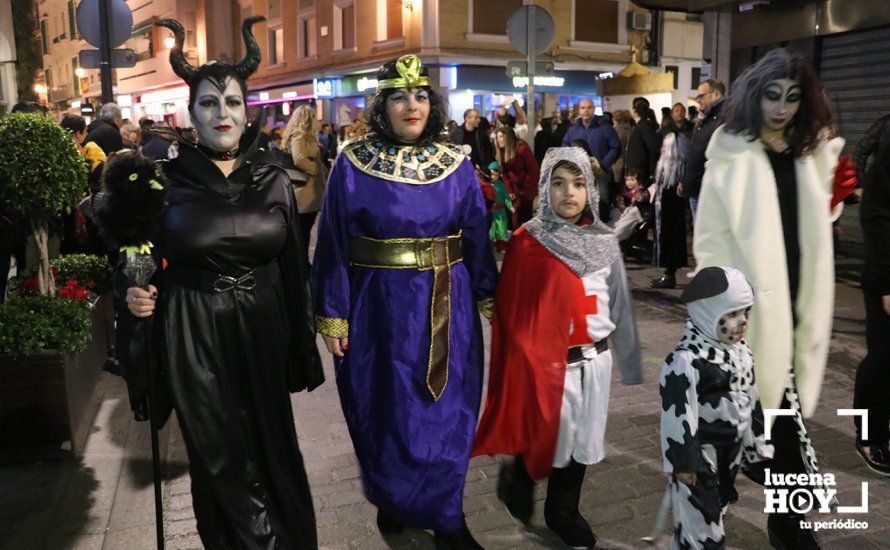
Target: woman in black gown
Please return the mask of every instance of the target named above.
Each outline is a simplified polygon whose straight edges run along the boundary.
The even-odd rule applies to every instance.
[[[259,50],[249,28],[259,17],[245,20],[243,31],[248,53],[244,60],[235,65],[212,62],[195,69],[182,56],[184,32],[178,21],[160,20],[157,24],[173,29],[176,40],[170,59],[176,73],[190,85],[190,115],[199,135],[198,146],[181,141],[177,158],[162,164],[167,181],[167,202],[156,249],[169,265],[147,290],[129,287],[125,304],[136,318],[152,316],[165,380],[183,433],[189,457],[193,499],[199,534],[206,549],[304,549],[317,547],[315,519],[307,479],[297,440],[288,390],[312,389],[324,381],[316,346],[297,209],[287,176],[270,154],[256,147],[259,123],[246,130],[245,80],[259,65]]]

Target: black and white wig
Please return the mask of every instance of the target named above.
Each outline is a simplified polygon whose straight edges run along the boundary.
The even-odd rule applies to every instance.
[[[246,81],[257,69],[261,61],[261,51],[252,31],[252,27],[255,23],[266,20],[264,16],[253,16],[245,19],[242,24],[242,35],[244,40],[246,53],[244,58],[234,65],[215,61],[211,61],[199,67],[190,64],[183,53],[183,47],[185,39],[185,30],[179,21],[172,19],[159,19],[155,24],[169,29],[174,33],[175,43],[170,53],[170,62],[174,72],[189,85],[189,110],[195,102],[198,85],[205,80],[209,80],[221,91],[225,90],[229,79],[233,77],[240,86],[245,102],[247,98],[247,90]]]
[[[419,86],[429,94],[430,110],[426,126],[415,144],[421,146],[437,141],[444,141],[448,140],[445,129],[449,119],[447,101],[429,86]],[[392,143],[400,143],[400,139],[395,135],[386,112],[386,103],[388,98],[400,89],[398,88],[386,88],[378,90],[374,96],[370,99],[365,111],[371,130],[384,139]],[[396,68],[397,58],[386,63],[378,70],[377,77],[378,81],[401,77]],[[420,72],[420,76],[428,76],[428,69],[424,66]]]
[[[763,123],[761,99],[769,84],[776,80],[787,79],[797,81],[801,90],[801,103],[797,112],[785,129],[785,136],[796,158],[809,153],[833,130],[833,119],[827,94],[810,63],[802,54],[779,48],[771,51],[741,74],[733,84],[724,109],[725,128],[729,133],[748,136],[751,141],[759,139]]]

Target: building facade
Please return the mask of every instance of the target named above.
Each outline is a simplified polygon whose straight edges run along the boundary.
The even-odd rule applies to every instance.
[[[263,53],[263,63],[250,82],[250,105],[266,106],[270,124],[283,123],[298,102],[312,102],[323,120],[343,125],[354,120],[376,87],[375,72],[384,61],[409,53],[418,54],[430,70],[433,83],[449,100],[452,118],[460,121],[464,110],[472,107],[487,115],[501,105],[525,101],[527,78],[506,75],[508,62],[523,60],[509,42],[506,30],[509,16],[523,5],[523,0],[156,0],[149,2],[130,0],[134,24],[130,39],[120,47],[134,50],[136,66],[114,70],[114,96],[128,119],[146,116],[178,126],[188,126],[187,89],[167,63],[173,34],[152,24],[159,18],[172,17],[181,21],[186,29],[185,55],[195,65],[211,60],[234,61],[244,54],[239,25],[247,16],[262,15],[268,20],[253,27]],[[647,44],[657,43],[661,56],[654,71],[674,71],[677,90],[660,99],[666,105],[676,101],[688,102],[700,74],[702,24],[696,15],[674,14],[658,17],[627,0],[536,0],[554,18],[554,42],[537,60],[553,63],[554,73],[536,76],[536,104],[544,117],[573,106],[583,97],[591,97],[598,109],[626,108],[597,95],[597,78],[604,73],[617,73],[630,61],[632,48],[642,52],[642,62],[651,60]],[[76,27],[77,4],[74,0],[38,0],[48,103],[58,112],[77,112],[84,103],[96,104],[100,91],[99,71],[79,68],[78,51],[93,48],[83,41]]]
[[[257,36],[264,53],[264,62],[251,81],[251,104],[269,106],[273,122],[284,122],[296,102],[316,99],[322,119],[342,125],[353,121],[365,104],[365,97],[374,92],[376,68],[386,61],[407,53],[418,54],[430,70],[433,83],[449,100],[452,118],[460,121],[464,109],[475,108],[485,115],[515,99],[523,104],[528,79],[509,77],[505,69],[509,62],[523,59],[509,42],[506,30],[509,16],[524,3],[520,0],[240,0],[240,18],[264,14],[269,21],[258,28]],[[651,38],[651,15],[627,0],[539,0],[535,3],[550,12],[556,32],[551,47],[537,59],[554,63],[555,72],[536,77],[537,106],[544,116],[572,107],[582,97],[591,97],[599,109],[608,105],[608,98],[597,97],[597,75],[620,71],[630,60],[632,47],[643,51]],[[670,97],[686,102],[696,85],[693,71],[701,66],[701,21],[681,13],[675,22],[664,24],[668,32],[660,40],[670,47],[662,65],[654,70],[673,69],[677,75],[678,92]],[[689,42],[675,47],[676,40]],[[699,36],[698,44],[688,36]]]
[[[15,66],[16,54],[11,5],[10,0],[0,0],[0,113],[8,112],[17,101],[17,92]]]

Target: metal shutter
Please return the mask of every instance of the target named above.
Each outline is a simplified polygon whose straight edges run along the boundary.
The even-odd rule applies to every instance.
[[[865,30],[824,37],[821,42],[820,75],[831,99],[837,125],[838,135],[846,139],[845,152],[852,152],[867,129],[876,119],[890,112],[890,27]],[[862,256],[862,243],[858,206],[846,206],[840,221],[842,235],[837,247],[841,252],[857,256]]]

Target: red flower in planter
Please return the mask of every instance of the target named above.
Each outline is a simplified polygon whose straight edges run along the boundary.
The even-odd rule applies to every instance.
[[[58,291],[58,295],[68,298],[76,302],[89,299],[89,292],[86,287],[82,286],[75,279],[69,279],[62,288]]]
[[[20,293],[23,295],[30,295],[39,293],[39,283],[37,277],[31,279],[27,279],[22,282],[20,288]]]

